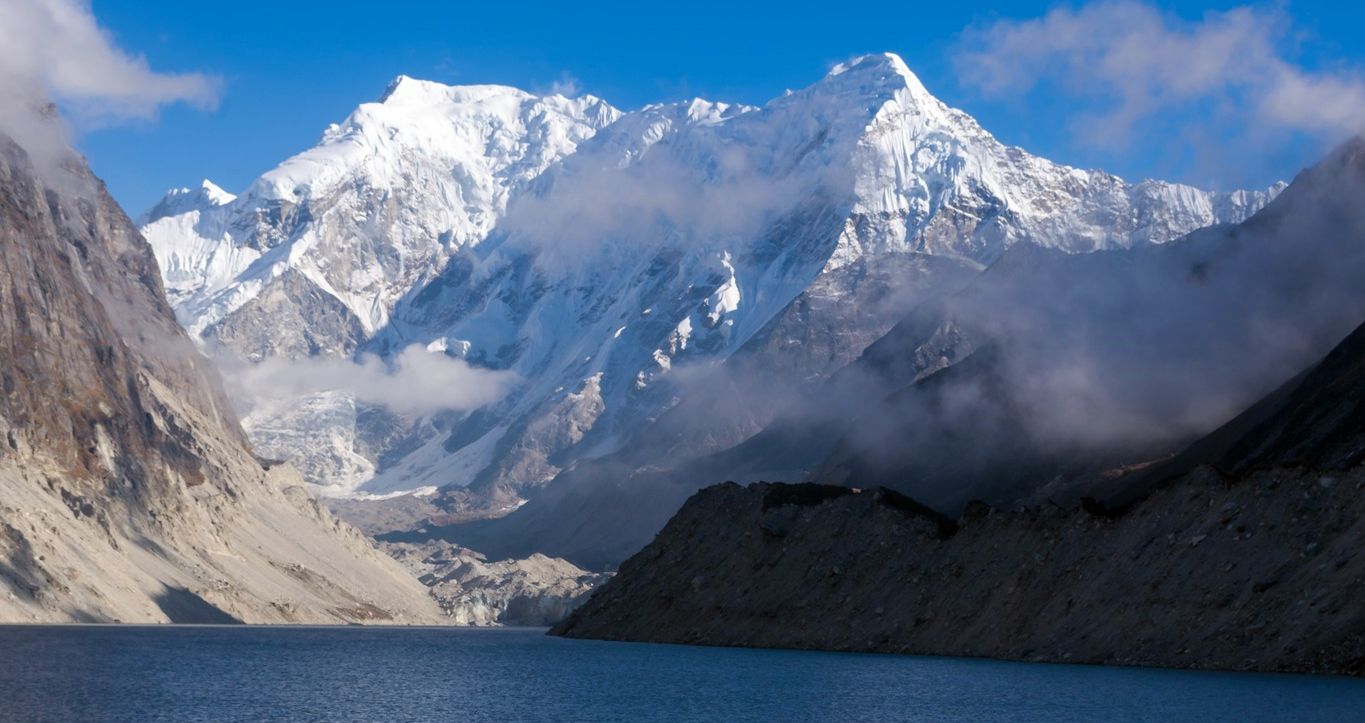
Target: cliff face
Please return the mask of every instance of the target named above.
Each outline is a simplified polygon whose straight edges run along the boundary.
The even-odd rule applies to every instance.
[[[59,167],[38,169],[21,147],[0,134],[0,621],[258,621],[262,622],[429,621],[438,614],[420,584],[301,494],[301,482],[289,468],[266,469],[255,459],[223,395],[217,375],[189,341],[166,303],[156,262],[139,232],[74,154]]]
[[[109,475],[153,483],[167,482],[173,475],[190,486],[205,482],[190,437],[155,418],[159,404],[152,380],[178,393],[181,402],[218,430],[225,442],[243,444],[207,362],[190,346],[164,302],[156,263],[134,228],[82,167],[50,170],[66,188],[58,191],[42,181],[20,147],[3,139],[0,143],[0,286],[4,306],[0,321],[0,348],[4,351],[0,405],[9,457],[42,454],[75,476]],[[145,486],[127,491],[133,497],[157,493]],[[150,468],[167,475],[147,475]]]
[[[1086,500],[1077,510],[1045,505],[1004,511],[970,503],[959,520],[948,520],[894,492],[813,485],[719,485],[696,494],[649,546],[621,566],[620,573],[553,632],[566,636],[686,643],[981,656],[1030,660],[1365,674],[1365,614],[1355,602],[1365,590],[1365,561],[1358,548],[1365,531],[1365,469],[1358,464],[1365,441],[1356,411],[1365,380],[1365,326],[1318,364],[1177,459],[1184,469],[1175,477],[1133,472],[1120,507]]]

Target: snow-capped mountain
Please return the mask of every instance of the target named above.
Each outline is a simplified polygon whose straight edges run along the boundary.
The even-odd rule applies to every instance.
[[[502,400],[478,412],[401,419],[356,405],[342,392],[247,421],[265,452],[304,460],[313,480],[342,492],[466,486],[495,508],[516,504],[578,459],[618,450],[669,409],[685,419],[671,431],[710,449],[736,443],[765,420],[739,424],[721,414],[678,414],[690,399],[721,399],[731,389],[753,401],[755,387],[798,390],[847,362],[917,302],[953,291],[1015,244],[1025,243],[1077,253],[1164,242],[1201,226],[1243,220],[1279,191],[1216,193],[1155,181],[1131,184],[1109,174],[1065,167],[1001,144],[965,114],[934,99],[897,56],[873,54],[836,67],[821,81],[756,108],[694,101],[652,106],[622,115],[597,99],[536,98],[507,88],[453,88],[401,78],[380,103],[364,105],[313,148],[260,178],[237,200],[213,189],[173,192],[143,224],[165,271],[180,318],[201,341],[225,345],[247,359],[376,353],[387,358],[414,344],[480,366],[514,372],[518,381]],[[735,368],[747,369],[762,386],[735,379]]]
[[[288,160],[258,179],[238,198],[205,181],[200,189],[173,191],[141,219],[141,228],[157,254],[177,316],[200,343],[251,362],[319,356],[348,357],[385,323],[394,305],[409,291],[437,274],[450,254],[483,238],[503,212],[510,196],[621,114],[598,98],[541,97],[501,86],[451,87],[399,76],[377,102],[361,105],[343,123],[327,128],[319,145]],[[297,399],[267,399],[244,410],[243,422],[262,454],[293,459],[312,482],[345,491],[374,475],[375,455],[367,455],[355,419],[367,410],[342,388]]]
[[[395,303],[417,284],[435,275],[452,252],[483,239],[503,211],[510,196],[621,114],[595,97],[537,96],[502,86],[452,87],[399,76],[377,102],[360,105],[343,123],[328,128],[317,146],[291,158],[258,179],[238,198],[205,181],[201,190],[174,190],[140,221],[167,272],[169,290],[183,323],[201,340],[221,342],[252,361],[271,356],[345,355],[386,322]],[[282,292],[297,322],[315,327],[296,336],[278,334],[274,319],[252,314],[273,292]],[[305,303],[311,294],[320,294],[331,308],[318,310]],[[318,319],[320,310],[334,318]]]

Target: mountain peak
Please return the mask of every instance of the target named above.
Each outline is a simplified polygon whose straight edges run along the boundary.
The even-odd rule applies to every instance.
[[[417,156],[441,165],[480,169],[480,183],[499,184],[489,174],[523,178],[535,175],[553,160],[571,151],[575,145],[618,118],[620,112],[590,94],[571,99],[556,95],[540,96],[505,85],[450,85],[399,74],[376,102],[362,103],[345,120],[326,129],[317,145],[291,158],[256,179],[245,195],[265,201],[280,200],[295,203],[360,178],[385,189],[404,185],[403,168]],[[487,185],[488,199],[502,195]]]
[[[860,129],[889,106],[905,110],[915,109],[922,115],[946,122],[943,116],[948,110],[947,106],[930,94],[901,58],[893,53],[879,53],[857,56],[833,66],[821,80],[805,88],[770,101],[768,107],[784,107],[797,108],[811,105],[839,115]]]
[[[825,77],[827,81],[839,78],[845,81],[852,81],[864,85],[888,86],[896,90],[905,89],[917,95],[930,96],[922,83],[899,55],[889,52],[858,56],[834,66]]]
[[[429,106],[454,102],[476,102],[502,98],[522,100],[534,97],[530,93],[514,87],[494,84],[451,85],[435,81],[418,79],[405,75],[398,75],[387,87],[377,102],[383,105],[411,105]]]
[[[177,215],[191,211],[227,205],[235,200],[236,196],[226,191],[208,179],[204,179],[195,187],[181,187],[168,190],[159,202],[144,214],[138,221],[139,225],[144,225],[161,218]]]
[[[387,85],[384,91],[376,102],[384,103],[396,95],[402,90],[410,89],[423,82],[404,74],[399,74]]]
[[[201,196],[212,205],[220,206],[232,202],[236,197],[208,179],[203,179],[200,184],[198,191]]]
[[[914,77],[908,66],[899,55],[889,52],[875,53],[856,56],[847,61],[837,64],[827,74],[831,76],[839,75],[853,71],[872,69],[891,71],[906,76]]]

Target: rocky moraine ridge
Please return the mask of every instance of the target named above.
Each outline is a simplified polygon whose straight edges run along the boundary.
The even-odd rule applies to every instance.
[[[563,620],[598,586],[609,578],[609,574],[585,571],[562,559],[535,554],[527,558],[490,561],[480,553],[436,540],[429,540],[423,543],[383,543],[381,547],[411,571],[428,589],[452,624],[470,626],[548,626]]]

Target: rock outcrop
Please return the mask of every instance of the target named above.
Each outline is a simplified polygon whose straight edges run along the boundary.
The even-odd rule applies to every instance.
[[[352,528],[336,520],[304,493],[302,479],[286,465],[269,469],[254,457],[224,395],[216,371],[195,349],[168,307],[154,255],[135,227],[74,153],[39,168],[22,147],[0,133],[0,620],[11,622],[438,622],[441,616],[419,582]]]
[[[388,543],[383,548],[416,574],[454,624],[473,626],[507,625],[518,626],[547,626],[561,621],[610,575],[585,571],[561,559],[536,554],[524,559],[489,562],[482,554],[439,541],[430,541],[424,544]]]

